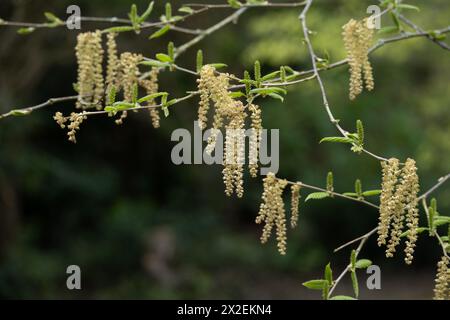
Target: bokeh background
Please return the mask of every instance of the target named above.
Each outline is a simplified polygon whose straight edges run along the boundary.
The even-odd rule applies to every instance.
[[[333,255],[335,247],[368,231],[377,224],[377,210],[339,199],[301,202],[299,227],[288,234],[288,254],[280,257],[273,242],[264,246],[259,243],[260,227],[254,223],[262,190],[261,180],[246,178],[244,199],[227,198],[224,194],[220,167],[201,165],[174,166],[170,159],[171,147],[170,134],[176,127],[193,130],[198,101],[193,100],[174,106],[169,118],[163,118],[160,130],[153,129],[147,112],[131,114],[121,127],[108,117],[93,117],[83,123],[76,146],[66,140],[66,133],[51,119],[55,111],[71,113],[73,102],[56,105],[22,117],[1,119],[0,127],[0,298],[121,298],[132,299],[207,298],[318,299],[320,294],[302,287],[301,282],[322,276],[323,267],[330,261],[336,275],[347,264],[350,248]],[[324,72],[323,76],[333,110],[345,128],[353,128],[356,119],[362,119],[366,127],[366,146],[376,153],[399,158],[413,157],[417,160],[423,191],[450,170],[450,93],[449,89],[450,55],[427,39],[417,38],[388,45],[371,55],[377,89],[351,102],[347,98],[348,75],[347,66]],[[280,129],[280,176],[319,186],[324,186],[327,171],[334,171],[337,192],[352,191],[355,178],[362,179],[364,189],[377,189],[380,183],[380,163],[366,156],[354,154],[343,144],[317,144],[322,137],[336,134],[323,109],[316,82],[312,81],[290,88],[285,102],[262,100],[264,127]],[[39,30],[28,36],[17,35],[15,29],[0,27],[0,112],[44,102],[47,98],[74,94],[72,84],[76,78],[74,48],[77,32],[62,28]],[[297,18],[300,9],[250,9],[236,24],[228,26],[189,50],[179,60],[180,65],[194,68],[196,49],[203,49],[207,62],[223,62],[229,65],[228,71],[240,76],[259,58],[266,73],[288,64],[298,70],[310,69],[310,64]],[[382,290],[369,292],[364,287],[366,275],[360,271],[361,297],[367,299],[431,299],[436,264],[441,253],[434,240],[422,235],[413,266],[404,266],[402,253],[387,261],[372,237],[361,255],[379,265],[382,271]],[[361,18],[372,1],[348,0],[335,1],[317,0],[310,11],[308,21],[315,33],[312,38],[317,53],[336,61],[345,57],[340,35],[342,26],[351,18]],[[134,1],[142,11],[148,1],[1,0],[0,18],[18,21],[43,21],[43,11],[50,11],[64,18],[67,5],[78,4],[85,16],[125,16]],[[173,31],[154,41],[147,40],[148,30],[139,35],[122,33],[118,39],[120,51],[140,52],[149,58],[164,50],[170,38],[178,46],[191,38]],[[422,1],[410,0],[410,4],[421,6],[421,12],[409,11],[404,13],[426,30],[449,26],[450,3],[444,0]],[[195,79],[190,75],[167,71],[161,75],[160,89],[181,97],[185,91],[195,89]],[[186,26],[203,28],[213,24],[229,14],[230,10],[211,10],[186,22]],[[69,291],[66,287],[66,267],[72,264],[80,265],[82,272],[82,291]],[[441,215],[450,209],[449,185],[436,192]],[[351,294],[350,278],[346,278],[337,292]],[[81,31],[105,28],[106,24],[84,23]],[[163,10],[164,1],[157,1],[152,19],[157,19]],[[187,1],[171,1],[176,9]],[[392,25],[390,18],[383,18],[382,26]],[[302,190],[303,200],[309,191]]]

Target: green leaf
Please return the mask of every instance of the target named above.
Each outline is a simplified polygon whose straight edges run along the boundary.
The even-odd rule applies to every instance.
[[[326,138],[322,138],[319,143],[325,142],[342,143],[353,143],[353,140],[349,138],[345,137],[324,137]]]
[[[352,285],[354,293],[356,298],[358,298],[359,294],[359,287],[357,278],[356,273],[355,271],[352,271],[351,274]]]
[[[364,129],[362,121],[358,119],[356,122],[357,134],[357,141],[359,146],[362,146],[364,143]]]
[[[203,67],[203,52],[202,50],[198,50],[197,52],[196,61],[196,71],[199,72],[200,72],[202,67]]]
[[[166,3],[165,10],[165,16],[167,20],[171,20],[172,16],[172,7],[170,3]]]
[[[261,78],[261,81],[265,81],[276,78],[280,73],[280,70],[276,71],[275,71],[266,75]]]
[[[243,4],[236,0],[228,0],[228,4],[233,8],[235,9],[239,9],[242,5]]]
[[[364,196],[375,196],[381,194],[381,190],[377,190],[379,189],[375,190],[371,190],[365,191],[361,194]]]
[[[151,1],[148,6],[144,13],[138,18],[138,23],[141,23],[145,21],[150,15],[153,9],[154,5],[154,1]]]
[[[235,91],[237,92],[233,92],[229,93],[229,96],[234,99],[242,97],[246,96],[245,95],[244,93],[240,91]]]
[[[9,110],[9,114],[12,116],[25,116],[31,113],[33,111],[29,109],[15,109],[10,111]]]
[[[276,93],[269,93],[268,96],[272,97],[272,98],[280,100],[282,102],[284,102],[284,97],[283,97],[280,95]]]
[[[399,30],[397,26],[387,26],[385,27],[384,27],[380,29],[379,29],[377,33],[380,34],[386,34],[395,33],[399,31]]]
[[[33,27],[24,27],[26,28],[21,28],[17,30],[17,33],[21,35],[26,35],[31,33],[35,31],[35,28]]]
[[[170,29],[170,25],[166,25],[160,29],[152,34],[149,38],[150,39],[154,39],[162,36],[167,33]]]
[[[166,92],[158,92],[153,94],[147,95],[143,97],[138,100],[138,103],[142,103],[151,100],[153,100],[158,97],[162,96],[166,96],[169,94]]]
[[[157,55],[156,53],[156,57],[159,61],[169,63],[173,62],[172,58],[168,55],[162,53],[158,53]]]
[[[372,266],[372,261],[368,259],[361,259],[357,261],[356,260],[355,267],[355,268],[360,269],[364,269],[370,266],[371,264]]]
[[[136,4],[132,4],[131,7],[130,11],[128,15],[135,29],[138,23],[137,7]]]
[[[340,295],[336,295],[338,296],[334,296],[330,298],[328,299],[330,300],[358,300],[350,296]]]
[[[180,12],[181,12],[189,14],[191,14],[195,11],[192,8],[185,6],[182,7],[177,10]]]
[[[444,216],[436,216],[433,223],[434,227],[440,226],[445,224],[450,223],[450,217]]]
[[[256,88],[251,90],[250,93],[257,94],[265,95],[269,95],[270,93],[285,94],[283,95],[287,94],[287,91],[284,89],[277,87],[267,87],[263,88]]]
[[[163,62],[156,60],[152,59],[148,59],[146,60],[141,62],[138,64],[154,67],[163,68],[169,66],[169,63]]]
[[[353,197],[357,197],[359,195],[357,193],[351,192],[346,192],[342,194],[344,195]]]
[[[54,23],[59,24],[63,24],[64,22],[59,18],[57,16],[50,12],[45,12],[44,14],[48,21]]]
[[[356,265],[356,251],[354,250],[352,250],[351,253],[350,261],[352,270],[354,270]]]
[[[425,227],[420,227],[416,229],[417,234],[419,234],[425,231],[429,230],[429,228]],[[409,230],[408,230],[404,232],[400,235],[401,238],[405,237],[409,235]]]
[[[333,282],[333,277],[332,270],[330,264],[331,263],[328,263],[325,268],[324,276],[327,281],[329,286],[331,286]]]
[[[168,44],[168,55],[172,61],[174,61],[174,57],[175,51],[174,44],[171,40]]]
[[[327,286],[327,280],[321,279],[315,279],[317,280],[312,280],[304,282],[302,285],[309,289],[316,290],[323,290],[324,286]]]
[[[221,63],[212,63],[207,65],[214,67],[216,69],[218,69],[222,68],[227,67],[227,64]]]
[[[315,193],[310,193],[305,200],[305,202],[311,199],[316,200],[322,199],[327,197],[330,195],[326,192],[313,192]]]
[[[401,31],[402,30],[401,23],[397,15],[398,14],[392,11],[391,12],[391,16],[393,20],[394,23],[399,31]]]
[[[420,11],[419,7],[413,5],[405,4],[397,4],[397,8],[405,9],[410,10],[415,10],[419,12],[420,12]]]
[[[132,26],[116,26],[118,27],[113,27],[103,30],[104,33],[117,33],[124,32],[133,31],[136,29]]]

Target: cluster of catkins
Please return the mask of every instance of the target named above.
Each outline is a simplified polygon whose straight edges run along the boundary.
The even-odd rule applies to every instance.
[[[216,141],[221,128],[225,127],[225,144],[223,164],[223,177],[225,185],[225,193],[229,196],[234,193],[239,197],[243,197],[243,177],[245,158],[245,120],[247,117],[247,112],[250,112],[251,124],[249,150],[249,167],[250,173],[253,177],[257,177],[259,147],[261,139],[262,122],[261,117],[261,111],[258,105],[250,104],[244,105],[241,101],[232,99],[228,90],[230,75],[223,73],[218,73],[215,68],[209,65],[204,65],[200,71],[200,77],[197,81],[200,94],[200,100],[198,112],[198,124],[202,130],[207,127],[208,117],[208,112],[212,103],[214,109],[213,126],[206,150],[210,154],[214,149],[216,145]]]
[[[261,238],[261,243],[266,243],[272,234],[272,230],[275,225],[278,250],[280,254],[285,255],[286,253],[286,248],[287,232],[285,207],[283,199],[283,192],[288,184],[287,180],[277,178],[273,173],[269,173],[264,179],[263,185],[264,189],[262,196],[262,201],[258,215],[256,219],[257,224],[265,223]],[[300,183],[291,184],[291,215],[290,224],[292,228],[296,227],[298,221],[299,211],[300,191],[301,187]]]
[[[446,300],[450,299],[450,266],[449,268],[450,261],[449,257],[444,255],[438,263],[437,266],[437,272],[435,281],[434,296],[434,300]]]
[[[349,97],[352,100],[363,91],[363,84],[362,75],[364,75],[366,89],[370,91],[374,89],[374,82],[372,68],[368,56],[370,47],[373,37],[374,30],[368,27],[366,18],[361,21],[357,21],[352,18],[348,23],[343,26],[343,32],[342,34],[347,54],[348,63],[350,68]]]
[[[418,203],[419,181],[416,164],[414,160],[408,158],[401,169],[398,159],[392,158],[387,161],[381,163],[382,167],[382,191],[380,197],[380,212],[378,230],[378,246],[387,245],[386,254],[387,257],[392,257],[400,240],[403,230],[405,222],[408,230],[405,252],[405,261],[408,265],[412,263],[414,250],[417,239],[417,232],[419,216],[417,207]]]
[[[150,73],[149,79],[140,79],[139,63],[143,60],[142,55],[126,52],[119,55],[118,53],[116,40],[117,34],[112,32],[106,35],[106,73],[104,78],[104,72],[103,65],[105,53],[102,44],[102,32],[98,30],[93,32],[87,32],[79,34],[77,38],[77,44],[75,49],[78,66],[78,74],[76,87],[78,91],[78,96],[76,107],[83,110],[89,109],[94,107],[98,110],[103,109],[103,106],[108,103],[111,98],[121,91],[123,94],[123,102],[132,103],[134,98],[137,94],[138,86],[142,86],[149,94],[156,93],[158,89],[157,79],[158,71],[155,67]],[[61,127],[65,129],[65,123],[69,121],[68,130],[69,141],[76,142],[75,133],[84,118],[85,120],[84,112],[74,113],[67,117],[65,117],[59,112],[55,114],[54,118]],[[152,119],[152,123],[155,128],[159,127],[159,111],[152,107],[150,114]],[[119,119],[115,121],[118,124],[122,124],[127,115],[127,111],[123,111]],[[152,100],[147,103],[153,103]]]

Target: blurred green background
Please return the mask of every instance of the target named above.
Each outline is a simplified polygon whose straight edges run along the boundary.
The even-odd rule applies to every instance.
[[[56,110],[69,114],[74,107],[72,102],[49,107],[25,117],[2,119],[0,126],[0,298],[135,298],[140,299],[195,298],[315,299],[320,295],[301,286],[303,281],[321,276],[324,265],[331,261],[334,272],[340,272],[347,264],[350,247],[336,254],[331,253],[335,247],[368,231],[377,224],[377,210],[339,199],[301,203],[299,228],[288,232],[288,254],[280,257],[273,242],[264,246],[259,243],[261,228],[254,223],[262,190],[261,180],[246,178],[244,199],[227,198],[224,194],[220,167],[203,165],[175,166],[170,159],[172,130],[182,127],[192,131],[197,109],[197,100],[191,100],[175,107],[169,118],[162,119],[160,130],[153,129],[147,112],[132,114],[120,128],[109,117],[92,117],[83,123],[76,146],[66,140],[66,133],[51,119]],[[450,170],[449,53],[426,39],[416,38],[384,46],[372,55],[376,90],[364,93],[353,102],[348,101],[348,70],[343,67],[322,73],[333,110],[345,128],[352,129],[356,119],[363,119],[366,131],[366,146],[370,150],[388,157],[416,158],[423,191]],[[322,137],[336,135],[335,128],[328,122],[315,80],[291,88],[284,102],[261,100],[264,127],[280,129],[280,176],[323,187],[327,171],[334,171],[337,192],[352,191],[354,180],[361,177],[364,189],[376,189],[380,183],[380,165],[373,158],[352,153],[346,145],[317,144]],[[0,28],[0,112],[36,104],[49,98],[73,94],[72,83],[76,81],[75,41],[77,32],[61,28],[39,30],[28,36],[18,36],[13,28]],[[259,58],[265,74],[287,64],[298,70],[310,69],[310,62],[297,18],[300,8],[280,9],[251,9],[233,25],[228,26],[189,50],[179,60],[180,65],[194,68],[196,49],[203,49],[207,62],[223,62],[229,65],[228,71],[239,76]],[[361,255],[380,265],[382,272],[382,290],[368,292],[364,285],[367,275],[360,273],[362,298],[431,298],[436,264],[441,253],[434,240],[420,236],[414,265],[404,266],[402,252],[388,261],[372,237]],[[348,0],[335,1],[317,0],[308,14],[314,47],[319,55],[328,54],[333,62],[345,57],[340,28],[351,18],[361,18],[372,1]],[[86,16],[125,16],[134,1],[142,11],[148,1],[1,0],[0,18],[18,21],[43,21],[43,11],[50,11],[63,18],[69,4],[78,4]],[[147,30],[140,35],[122,33],[118,39],[120,51],[140,52],[149,58],[164,50],[170,38],[178,46],[191,38],[173,31],[154,41],[146,40],[151,31]],[[450,14],[450,2],[443,0],[423,1],[409,0],[410,4],[421,6],[421,12],[409,11],[404,13],[426,30],[447,27]],[[195,90],[195,78],[178,72],[166,72],[161,75],[160,89],[181,97],[186,90]],[[204,29],[228,15],[230,10],[211,10],[186,22],[185,26]],[[82,272],[82,290],[69,291],[66,287],[66,267],[72,264],[80,265]],[[449,189],[447,185],[436,192],[441,215],[450,209]],[[83,23],[82,31],[105,28],[105,24]],[[351,293],[351,282],[347,277],[337,292]],[[156,1],[154,20],[163,12],[164,1]],[[176,9],[188,1],[171,1]],[[390,18],[383,18],[382,26],[392,25]],[[303,200],[309,191],[302,190]]]

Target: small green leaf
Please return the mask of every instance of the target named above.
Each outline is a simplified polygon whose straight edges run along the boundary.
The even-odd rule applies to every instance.
[[[331,263],[328,263],[325,268],[324,276],[327,281],[329,286],[331,286],[333,282],[333,277],[332,270],[330,264]]]
[[[387,26],[385,27],[384,27],[380,29],[379,29],[377,33],[380,34],[386,34],[395,33],[399,31],[399,30],[397,26]]]
[[[200,72],[202,67],[203,67],[203,52],[202,50],[198,50],[197,52],[196,61],[196,71],[199,72]]]
[[[381,194],[381,190],[367,190],[369,191],[365,191],[361,194],[364,196],[375,196]]]
[[[172,16],[172,7],[170,3],[166,3],[165,10],[165,16],[167,20],[171,20]]]
[[[212,63],[207,65],[214,67],[216,69],[218,69],[222,68],[227,67],[227,64],[221,63]]]
[[[334,296],[330,298],[328,299],[330,300],[358,300],[350,296],[340,295],[336,295],[338,296]]]
[[[351,192],[344,192],[343,195],[354,197],[356,197],[359,195],[357,193]]]
[[[124,32],[133,31],[136,29],[132,26],[115,26],[117,27],[113,27],[103,30],[104,33],[117,33]]]
[[[356,273],[355,271],[352,271],[351,274],[352,285],[354,293],[356,298],[358,298],[359,294],[359,287],[357,278]]]
[[[243,4],[236,0],[228,0],[228,4],[233,8],[235,9],[239,9],[242,5]]]
[[[45,12],[44,14],[48,21],[56,24],[63,24],[64,22],[59,18],[57,16],[50,12]]]
[[[419,7],[413,5],[405,4],[397,4],[397,8],[410,10],[414,10],[420,12],[420,11]]]
[[[429,228],[425,227],[420,227],[416,229],[417,234],[419,234],[425,231],[429,230]],[[401,238],[405,237],[409,235],[409,230],[408,230],[404,232],[400,235]]]
[[[194,13],[194,10],[192,8],[185,6],[182,7],[177,10],[180,12],[181,12],[185,13],[190,14]]]
[[[153,9],[154,5],[154,1],[151,1],[148,6],[146,10],[138,19],[138,23],[141,23],[145,21],[150,15]]]
[[[276,78],[280,73],[280,70],[276,71],[275,71],[266,75],[261,78],[261,81],[265,81]]]
[[[354,250],[352,250],[351,253],[350,261],[352,270],[354,270],[356,265],[356,251]]]
[[[318,279],[316,280],[312,280],[304,282],[302,285],[309,289],[316,290],[323,290],[323,286],[327,286],[327,280],[322,279]]]
[[[26,28],[21,28],[17,30],[17,33],[21,35],[26,35],[31,33],[35,31],[35,28],[33,27],[24,27]]]
[[[272,98],[280,100],[282,102],[284,102],[284,97],[283,97],[280,95],[276,93],[269,93],[268,96],[272,97]]]
[[[31,113],[33,111],[29,109],[14,109],[16,110],[11,110],[9,113],[10,115],[15,116],[25,116]]]
[[[175,51],[174,44],[171,40],[168,44],[168,56],[170,57],[171,61],[174,61],[174,57]]]
[[[233,92],[229,93],[229,96],[234,99],[242,97],[246,96],[245,95],[244,93],[240,91],[235,91],[237,92]]]
[[[313,192],[315,193],[310,193],[305,200],[305,202],[311,199],[316,200],[322,199],[327,197],[330,195],[326,192]]]
[[[353,143],[353,140],[349,138],[345,137],[324,137],[326,138],[322,138],[319,143],[326,142],[343,143]]]
[[[271,93],[284,94],[284,96],[288,92],[284,89],[277,87],[266,87],[264,88],[256,88],[251,90],[250,93],[258,94],[267,95]]]
[[[371,264],[372,266],[372,261],[367,259],[361,259],[357,261],[356,260],[355,267],[355,268],[360,269],[364,269],[370,266]]]
[[[166,25],[160,29],[152,34],[149,38],[150,39],[154,39],[162,36],[170,30],[170,25]]]
[[[163,62],[156,60],[152,59],[148,59],[146,60],[139,63],[139,64],[153,67],[162,68],[169,66],[169,63],[165,62]]]
[[[173,62],[172,58],[168,55],[162,53],[158,53],[157,55],[156,53],[156,57],[159,61],[167,63],[171,63]]]
[[[147,95],[141,98],[136,102],[141,103],[151,100],[154,100],[155,98],[163,96],[167,96],[169,94],[166,92],[158,92],[153,94]]]

